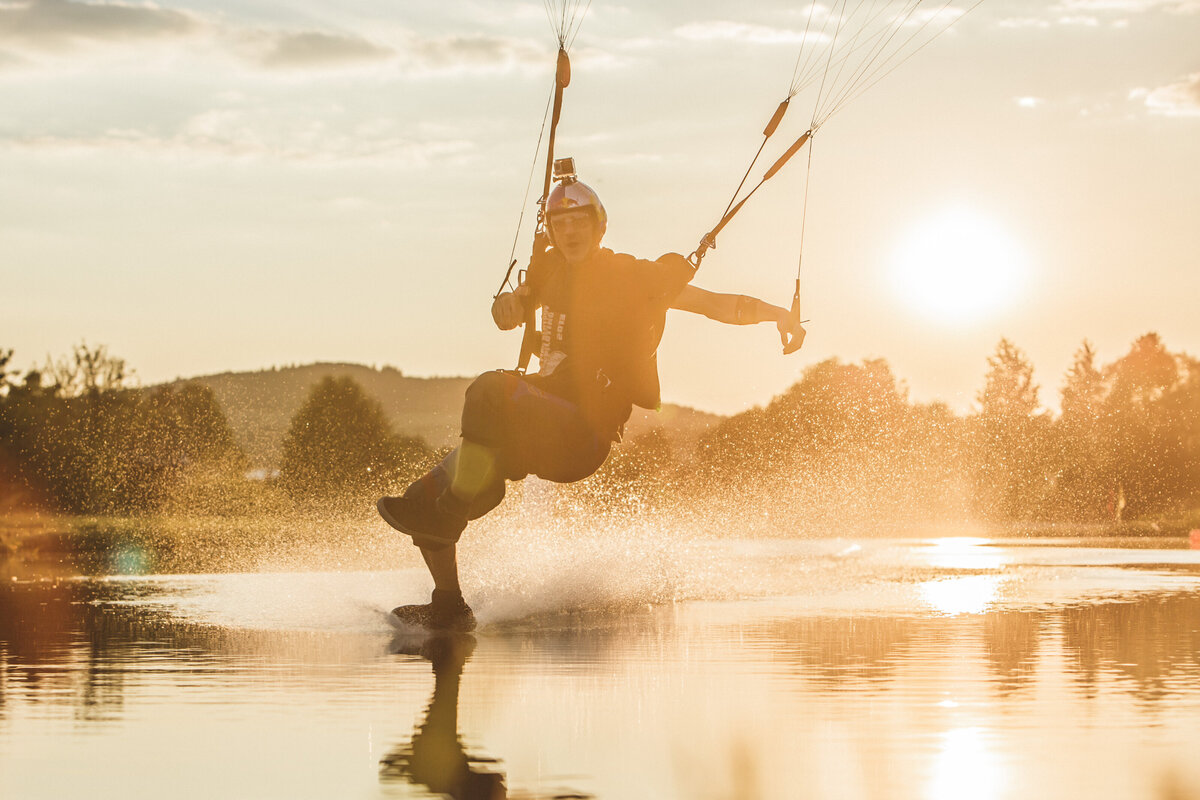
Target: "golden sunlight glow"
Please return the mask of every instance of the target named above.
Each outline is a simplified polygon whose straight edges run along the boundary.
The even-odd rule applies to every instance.
[[[892,287],[908,308],[926,320],[954,324],[961,324],[992,315],[1009,307],[1018,300],[1028,272],[1027,257],[1011,236],[993,221],[968,208],[954,207],[924,220],[897,244],[890,265]]]
[[[948,537],[933,540],[924,555],[931,566],[947,569],[998,569],[1004,566],[1011,558],[992,545],[990,539],[974,537]]]
[[[941,579],[925,583],[920,588],[922,599],[935,610],[945,615],[976,614],[984,612],[996,599],[1001,579],[1001,575],[982,575]]]
[[[954,729],[945,733],[941,748],[934,762],[931,778],[926,795],[927,800],[959,800],[966,798],[985,800],[1002,796],[1005,792],[1003,768],[997,755],[989,749],[985,730],[977,727]]]

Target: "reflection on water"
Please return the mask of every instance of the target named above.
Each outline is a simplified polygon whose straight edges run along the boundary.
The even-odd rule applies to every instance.
[[[1169,702],[1175,697],[1195,692],[1200,674],[1200,595],[1189,594],[1180,596],[1150,596],[1139,602],[1118,604],[1101,608],[1087,607],[1069,609],[1063,613],[1064,644],[1072,662],[1071,675],[1088,695],[1096,693],[1107,678],[1112,677],[1141,700],[1149,702]]]
[[[414,639],[397,635],[384,619],[383,602],[424,590],[417,574],[222,575],[10,582],[0,588],[0,797],[201,797],[602,798],[1013,798],[1022,797],[1153,798],[1200,796],[1194,745],[1200,738],[1200,555],[1193,551],[1037,546],[957,540],[950,543],[902,542],[764,547],[749,573],[812,576],[788,594],[705,600],[612,612],[547,614],[487,624],[473,637]],[[742,561],[754,549],[730,545]]]
[[[976,614],[984,612],[996,599],[1003,577],[999,575],[978,575],[976,576],[954,577],[931,581],[922,585],[922,596],[931,608],[946,615],[964,614]]]
[[[983,622],[983,642],[989,666],[994,676],[993,682],[998,691],[1007,694],[1028,685],[1035,679],[1040,643],[1051,636],[1050,630],[1045,626],[1045,614],[999,611],[985,616]]]
[[[381,777],[384,781],[401,780],[421,785],[433,793],[447,795],[456,800],[503,800],[506,796],[503,774],[496,771],[494,759],[467,755],[458,732],[458,709],[460,681],[466,661],[475,647],[476,639],[469,634],[413,637],[397,636],[393,650],[421,656],[431,663],[435,677],[433,695],[422,721],[409,741],[386,754],[381,761]]]
[[[984,727],[967,727],[947,731],[941,737],[933,763],[926,796],[931,800],[960,800],[968,797],[974,800],[990,800],[1006,796],[1005,770],[994,748],[987,740],[988,732]]]

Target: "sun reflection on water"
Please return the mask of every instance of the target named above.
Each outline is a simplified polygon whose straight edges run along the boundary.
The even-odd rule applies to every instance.
[[[928,565],[938,569],[984,571],[992,574],[963,575],[939,578],[922,583],[919,590],[922,602],[942,615],[981,614],[996,602],[1000,585],[1004,577],[1001,571],[1012,558],[994,546],[991,540],[978,537],[948,537],[930,541],[921,555]]]
[[[962,614],[979,614],[987,610],[996,600],[1002,579],[1001,575],[982,575],[941,579],[922,584],[920,590],[923,601],[939,613],[950,616]]]
[[[980,727],[953,729],[945,733],[933,765],[925,800],[959,800],[970,797],[974,800],[989,800],[1003,796],[1005,788],[1005,775],[999,756],[989,748],[986,730]]]
[[[949,537],[932,541],[927,551],[928,562],[932,566],[949,569],[999,569],[1009,562],[1009,558],[995,548],[991,540],[977,537]]]

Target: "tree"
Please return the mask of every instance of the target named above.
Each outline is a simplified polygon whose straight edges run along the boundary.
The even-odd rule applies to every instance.
[[[13,355],[13,350],[9,349],[8,350],[0,349],[0,398],[7,395],[11,373],[8,366]]]
[[[1114,515],[1117,510],[1117,490],[1103,430],[1107,385],[1102,372],[1095,364],[1096,354],[1090,342],[1085,339],[1075,354],[1073,364],[1066,374],[1061,394],[1061,415],[1054,427],[1056,492],[1062,514],[1079,521],[1093,521]]]
[[[1106,399],[1103,430],[1119,500],[1132,518],[1159,514],[1178,509],[1196,489],[1189,479],[1192,472],[1187,460],[1187,431],[1196,421],[1188,415],[1188,404],[1177,402],[1188,393],[1189,371],[1181,366],[1182,359],[1169,353],[1156,332],[1138,337],[1126,355],[1104,369],[1110,389]]]
[[[248,506],[243,489],[245,457],[237,445],[226,417],[211,388],[197,383],[189,383],[177,388],[166,386],[142,393],[137,427],[138,434],[130,460],[139,473],[134,482],[141,487],[142,505],[157,508],[168,502],[189,512],[215,514],[244,513]]]
[[[832,520],[894,518],[900,498],[912,485],[896,483],[909,409],[906,390],[882,358],[849,364],[829,358],[807,368],[799,381],[764,408],[755,408],[721,422],[699,440],[694,467],[684,477],[697,496],[728,505],[738,524],[758,518],[770,527],[806,524],[823,517]],[[744,498],[753,498],[754,514],[748,515]]]
[[[44,495],[36,479],[38,459],[45,460],[48,454],[43,446],[52,442],[41,434],[42,423],[50,409],[45,397],[50,394],[41,388],[41,373],[31,369],[25,376],[23,383],[17,384],[6,378],[5,392],[0,398],[0,481],[3,485],[4,497],[0,499],[7,507],[45,504]]]
[[[986,374],[984,387],[977,397],[983,418],[995,420],[1019,420],[1028,418],[1038,410],[1038,386],[1033,383],[1033,367],[1022,351],[1004,337],[998,344],[995,354],[987,359],[989,369]]]
[[[1179,377],[1179,366],[1175,358],[1166,348],[1158,334],[1152,332],[1139,337],[1126,355],[1107,367],[1106,372],[1111,384],[1111,395],[1119,402],[1146,408],[1162,397],[1165,392],[1176,383]]]
[[[973,445],[974,473],[981,509],[986,515],[1008,520],[1028,519],[1040,516],[1048,499],[1049,481],[1048,417],[1039,413],[1038,387],[1033,380],[1033,366],[1022,351],[1002,337],[993,356],[989,357],[984,386],[977,398],[981,408],[973,421]]]
[[[144,427],[140,418],[140,395],[131,386],[132,375],[123,359],[110,355],[106,346],[89,347],[81,342],[68,357],[47,364],[46,372],[52,380],[51,392],[61,403],[56,416],[59,424],[49,427],[59,438],[59,474],[43,476],[60,485],[57,495],[69,511],[93,514],[111,514],[150,508],[157,495],[144,481],[138,440]]]
[[[1096,353],[1091,343],[1085,339],[1075,354],[1073,363],[1066,375],[1061,394],[1062,419],[1073,425],[1095,425],[1102,411],[1106,388],[1103,374],[1095,363]]]
[[[1170,418],[1174,421],[1180,447],[1181,466],[1180,473],[1182,491],[1179,497],[1180,502],[1193,510],[1200,508],[1200,360],[1180,353],[1176,358],[1180,369],[1180,377],[1175,386],[1164,397]]]
[[[7,408],[8,396],[12,385],[10,382],[12,373],[8,367],[13,355],[13,350],[0,349],[0,514],[22,505],[25,501],[26,492],[21,484],[18,474],[18,466],[11,450],[15,430]]]
[[[155,428],[154,432],[164,440],[163,450],[171,454],[172,458],[184,463],[217,462],[242,459],[226,417],[210,387],[197,383],[187,383],[178,388],[160,387],[147,395],[149,417]]]
[[[16,493],[35,496],[47,508],[70,513],[117,514],[156,511],[184,480],[200,471],[222,470],[240,477],[242,461],[227,423],[210,390],[193,385],[179,389],[136,390],[125,385],[130,374],[123,360],[109,356],[105,347],[77,346],[69,357],[49,364],[49,385],[38,370],[31,370],[21,385],[9,385],[7,394],[0,398],[0,455],[4,455],[6,481]]]
[[[921,521],[938,518],[961,519],[968,517],[973,507],[968,476],[969,441],[967,422],[943,402],[908,405],[902,421],[896,429],[896,452],[892,459],[893,467],[887,486],[895,487],[899,500],[895,505],[894,518]]]
[[[131,465],[127,444],[138,433],[134,420],[137,402],[136,393],[125,387],[129,374],[122,360],[111,357],[103,346],[92,349],[81,343],[68,357],[47,364],[45,372],[30,370],[21,386],[9,385],[3,405],[3,422],[0,428],[21,489],[44,499],[47,505],[57,510],[80,513],[113,513],[135,491],[126,481]],[[51,376],[46,386],[45,375]]]
[[[833,357],[808,367],[799,381],[763,409],[753,409],[722,422],[700,440],[701,463],[706,479],[719,478],[722,472],[747,470],[766,475],[779,468],[794,472],[798,464],[889,447],[893,430],[903,416],[907,400],[905,391],[883,359],[866,360],[860,364],[846,364]]]
[[[123,359],[110,356],[106,346],[102,345],[90,349],[84,342],[74,347],[71,355],[57,361],[48,361],[44,373],[49,376],[57,394],[66,397],[75,397],[108,393],[128,387],[133,375]]]
[[[432,453],[421,439],[393,435],[380,403],[367,395],[358,383],[349,377],[326,377],[314,386],[304,403],[294,416],[284,440],[280,479],[283,488],[293,499],[309,504],[324,504],[363,500],[375,496],[416,475],[422,463],[431,459]]]

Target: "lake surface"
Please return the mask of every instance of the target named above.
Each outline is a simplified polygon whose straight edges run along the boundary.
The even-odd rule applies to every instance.
[[[269,571],[175,575],[9,576],[0,590],[0,796],[7,798],[378,798],[759,798],[1200,798],[1200,552],[1181,539],[1039,540],[948,538],[689,541],[638,549],[636,537],[615,535],[568,544],[465,550],[467,594],[482,622],[474,637],[423,639],[394,629],[386,614],[393,604],[424,601],[430,585],[414,561],[386,571]]]

